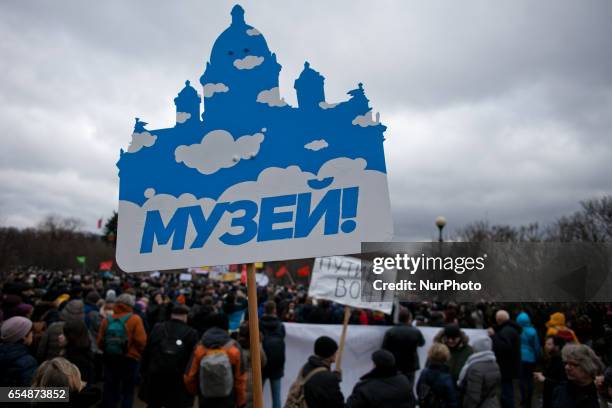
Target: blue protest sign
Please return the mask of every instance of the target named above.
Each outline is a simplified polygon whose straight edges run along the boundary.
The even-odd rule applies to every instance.
[[[260,31],[245,23],[243,7],[235,6],[231,12],[231,24],[216,40],[200,81],[200,94],[189,80],[174,100],[177,122],[170,128],[153,130],[137,117],[129,147],[121,152],[118,164],[120,184],[117,261],[124,270],[133,271],[299,258],[360,252],[360,241],[384,241],[391,239],[392,227],[383,143],[385,127],[373,113],[362,84],[349,91],[347,100],[331,104],[325,100],[324,77],[307,63],[294,84],[299,106],[291,106],[281,97],[278,80],[281,67]]]

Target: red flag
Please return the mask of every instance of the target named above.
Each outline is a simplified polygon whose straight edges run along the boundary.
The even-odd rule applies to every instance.
[[[105,261],[100,263],[100,265],[99,269],[103,271],[107,271],[111,269],[113,265],[113,261],[111,260],[107,261]]]
[[[275,275],[277,278],[281,278],[282,277],[288,273],[288,269],[284,266],[282,266],[276,271]]]
[[[305,265],[297,270],[297,273],[299,277],[308,277],[310,273],[310,267],[309,265]]]
[[[100,229],[102,228],[102,224],[103,220],[101,217],[99,220],[98,218],[97,224],[97,228]]]

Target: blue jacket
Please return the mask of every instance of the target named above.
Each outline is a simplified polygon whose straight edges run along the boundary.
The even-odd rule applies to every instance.
[[[541,350],[536,330],[532,327],[530,319],[527,313],[521,312],[517,318],[517,323],[522,327],[521,340],[521,362],[536,363],[540,355]]]
[[[18,387],[29,387],[36,369],[37,365],[36,359],[30,354],[25,344],[20,343],[0,343],[0,386],[7,387],[7,386]]]

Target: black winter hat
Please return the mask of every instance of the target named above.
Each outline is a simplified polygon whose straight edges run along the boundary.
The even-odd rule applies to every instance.
[[[338,349],[338,345],[335,340],[327,336],[321,336],[315,341],[314,348],[314,353],[318,356],[324,358],[328,358],[335,354]]]
[[[459,337],[461,336],[461,332],[459,326],[452,324],[445,326],[444,331],[444,335],[448,338],[454,338]]]
[[[386,350],[381,349],[373,353],[371,357],[373,362],[377,368],[395,368],[396,364],[394,355]]]

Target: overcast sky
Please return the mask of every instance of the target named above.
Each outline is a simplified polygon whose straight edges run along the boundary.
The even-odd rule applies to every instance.
[[[325,76],[327,102],[346,100],[346,92],[362,81],[372,105],[387,127],[386,155],[396,237],[430,240],[436,233],[433,221],[438,214],[446,216],[450,231],[476,219],[516,225],[535,221],[546,223],[577,209],[580,200],[612,193],[612,1],[597,1],[377,1],[256,1],[243,1],[247,22],[260,30],[281,64],[281,94],[291,105],[297,101],[292,86],[306,59]],[[0,225],[33,226],[49,213],[82,218],[87,228],[94,231],[97,218],[108,217],[118,204],[117,162],[120,148],[128,146],[135,116],[145,119],[151,129],[173,126],[175,111],[173,100],[187,78],[197,85],[215,38],[230,24],[231,1],[43,1],[24,0],[0,2]]]

